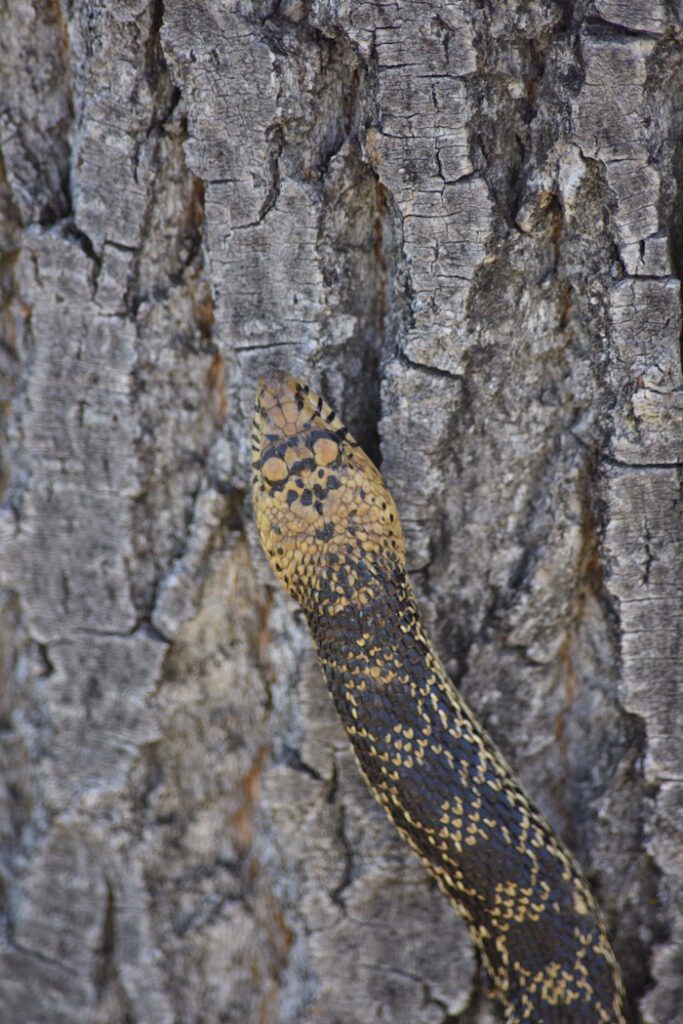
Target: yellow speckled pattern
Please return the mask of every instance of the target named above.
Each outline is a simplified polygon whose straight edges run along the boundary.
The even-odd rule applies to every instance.
[[[381,475],[327,404],[307,386],[280,372],[263,379],[257,393],[253,440],[253,492],[255,515],[264,550],[280,582],[305,610],[332,697],[368,786],[470,927],[509,1022],[551,1024],[625,1024],[622,981],[595,901],[575,862],[517,782],[504,759],[449,680],[427,637],[405,571],[403,538],[397,511]]]

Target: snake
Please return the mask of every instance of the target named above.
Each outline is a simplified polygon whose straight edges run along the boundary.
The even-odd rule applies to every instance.
[[[252,493],[255,522],[264,552],[279,582],[303,610],[331,696],[369,789],[467,924],[487,972],[489,994],[500,1002],[507,1024],[626,1024],[623,981],[597,903],[576,861],[517,780],[508,763],[450,679],[427,634],[406,569],[405,545],[397,508],[379,470],[323,398],[291,375],[278,369],[264,374],[257,387],[252,436]]]

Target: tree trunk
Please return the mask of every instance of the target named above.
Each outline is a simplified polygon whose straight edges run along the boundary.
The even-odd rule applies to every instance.
[[[10,1024],[337,1024],[481,1024],[498,1020],[465,928],[394,831],[362,783],[324,687],[301,616],[278,588],[257,545],[248,496],[250,418],[256,380],[264,367],[285,367],[320,389],[383,469],[403,516],[411,573],[430,629],[457,684],[583,866],[596,891],[627,981],[632,1022],[683,1022],[682,704],[683,404],[680,353],[683,216],[683,5],[680,0],[355,3],[343,0],[11,0],[0,12],[0,72],[3,503],[0,513],[0,832],[4,905],[0,914],[0,1016]]]

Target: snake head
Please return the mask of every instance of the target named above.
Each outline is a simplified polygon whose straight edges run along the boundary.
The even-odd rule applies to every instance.
[[[332,614],[352,600],[362,605],[370,601],[373,579],[404,563],[404,545],[397,510],[381,475],[327,403],[306,385],[281,372],[274,372],[260,380],[255,405],[252,472],[254,512],[262,546],[282,586],[306,609],[325,607]]]

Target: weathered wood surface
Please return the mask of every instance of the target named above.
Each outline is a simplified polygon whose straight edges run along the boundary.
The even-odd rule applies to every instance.
[[[513,3],[181,0],[12,0],[0,9],[0,77],[3,504],[0,516],[0,709],[2,897],[0,920],[0,1018],[14,1024],[210,1024],[214,1022],[476,1024],[495,1020],[465,930],[393,834],[359,778],[323,687],[302,621],[274,584],[255,542],[248,501],[248,429],[255,379],[264,365],[288,366],[322,390],[382,465],[402,511],[413,578],[448,668],[594,882],[626,974],[634,1022],[683,1022],[682,788],[683,408],[680,350],[683,223],[683,4],[676,2]]]

